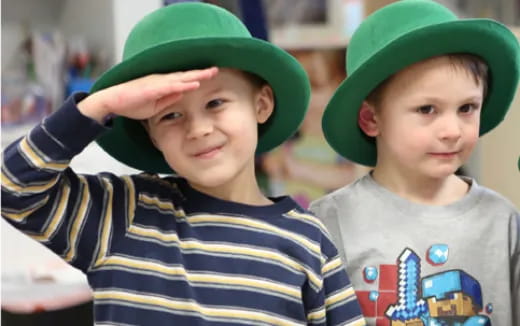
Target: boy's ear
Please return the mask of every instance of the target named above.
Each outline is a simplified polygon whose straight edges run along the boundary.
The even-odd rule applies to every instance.
[[[264,85],[257,93],[255,100],[255,111],[258,123],[262,123],[266,122],[271,115],[274,109],[274,94],[272,88],[268,85]]]
[[[373,105],[369,104],[367,101],[363,101],[363,102],[359,111],[358,120],[358,124],[362,131],[367,135],[371,137],[375,137],[379,134],[376,118],[375,109]]]

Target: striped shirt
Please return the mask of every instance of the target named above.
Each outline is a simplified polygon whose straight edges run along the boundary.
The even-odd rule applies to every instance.
[[[77,175],[68,166],[69,162],[103,131],[104,127],[79,113],[72,96],[59,111],[46,119],[26,136],[8,147],[4,152],[2,168],[2,216],[14,226],[60,255],[63,259],[86,274],[94,295],[94,318],[98,325],[365,325],[355,294],[338,253],[323,225],[318,219],[302,209],[289,197],[274,198],[271,206],[252,206],[221,200],[196,191],[183,179],[145,174],[118,176],[108,173],[93,175]]]

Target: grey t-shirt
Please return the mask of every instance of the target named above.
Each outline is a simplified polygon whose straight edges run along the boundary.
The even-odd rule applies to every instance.
[[[519,239],[520,215],[511,203],[497,193],[478,185],[474,180],[465,179],[471,186],[469,192],[457,202],[444,206],[430,206],[413,203],[380,186],[369,174],[352,183],[312,203],[310,209],[325,223],[345,260],[348,272],[369,325],[400,325],[411,324],[415,321],[422,325],[469,325],[520,326],[520,243]]]

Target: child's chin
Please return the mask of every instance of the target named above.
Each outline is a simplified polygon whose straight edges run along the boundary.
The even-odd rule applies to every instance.
[[[231,177],[223,175],[217,176],[219,175],[212,174],[214,175],[200,175],[190,180],[191,182],[199,185],[200,186],[207,188],[214,188],[225,185],[226,184],[231,180]]]
[[[432,178],[439,179],[444,179],[449,177],[453,175],[458,170],[455,168],[446,168],[442,169],[438,169],[437,171],[433,171],[430,173]]]

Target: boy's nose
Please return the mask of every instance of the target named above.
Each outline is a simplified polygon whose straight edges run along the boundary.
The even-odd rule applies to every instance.
[[[439,138],[445,140],[458,140],[461,136],[462,133],[461,128],[461,122],[457,115],[448,115],[439,121],[440,126],[439,127]]]
[[[191,139],[203,137],[209,135],[213,130],[213,124],[212,120],[204,116],[198,115],[198,116],[190,118],[187,124],[187,138]]]

